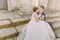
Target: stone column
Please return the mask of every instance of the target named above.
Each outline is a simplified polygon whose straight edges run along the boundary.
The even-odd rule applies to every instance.
[[[56,0],[56,8],[55,6],[56,10],[60,10],[60,0]]]
[[[11,6],[12,8],[11,4],[11,0],[7,0],[8,10],[9,11],[13,10],[12,9]]]
[[[55,10],[56,6],[56,0],[48,0],[48,9],[51,10]]]
[[[35,6],[38,7],[38,0],[36,0]]]
[[[32,7],[36,6],[37,8],[38,6],[38,0],[32,0]]]

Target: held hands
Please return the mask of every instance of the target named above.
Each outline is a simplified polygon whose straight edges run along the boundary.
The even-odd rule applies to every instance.
[[[38,22],[41,20],[37,19],[34,21]]]
[[[39,18],[37,18],[36,21],[37,22],[41,21],[41,17]]]
[[[41,17],[39,18],[36,16],[34,17],[36,22],[39,22],[41,19]]]

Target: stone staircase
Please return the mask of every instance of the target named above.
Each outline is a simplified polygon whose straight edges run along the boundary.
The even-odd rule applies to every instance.
[[[29,21],[31,17],[31,15],[20,17],[22,16],[18,13],[10,13],[6,12],[8,13],[0,13],[0,40],[16,40],[18,35],[22,30],[24,27]],[[46,12],[46,17],[47,21],[51,22],[55,31],[55,33],[57,36],[57,40],[60,40],[60,12],[48,12],[47,14]]]
[[[27,24],[30,19],[29,15],[27,16],[23,16],[23,18],[17,13],[18,14],[14,13],[1,13],[0,16],[0,40],[16,40],[18,35],[22,30],[24,28],[25,24]]]
[[[48,22],[49,20],[52,24],[55,31],[55,33],[58,39],[59,40],[60,36],[60,11],[52,11],[54,12],[49,12],[46,14],[46,18]]]

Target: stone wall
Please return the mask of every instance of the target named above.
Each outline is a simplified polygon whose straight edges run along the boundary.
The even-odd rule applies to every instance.
[[[7,10],[8,9],[7,6],[7,0],[0,0],[0,10]]]
[[[32,0],[20,0],[20,7],[24,13],[24,14],[26,13],[30,14],[28,13],[32,14]]]
[[[46,9],[48,5],[48,0],[38,0],[38,6],[43,5]]]
[[[11,0],[11,4],[12,10],[16,7],[18,7],[22,13],[27,14],[32,14],[32,0],[17,0],[19,1],[15,0]]]

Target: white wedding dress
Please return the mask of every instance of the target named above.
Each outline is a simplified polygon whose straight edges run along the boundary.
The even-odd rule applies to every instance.
[[[20,33],[17,39],[18,40],[55,40],[55,35],[49,24],[47,22],[40,20],[39,22],[35,22],[33,15],[32,16],[31,21],[29,22],[23,30],[21,34]]]

